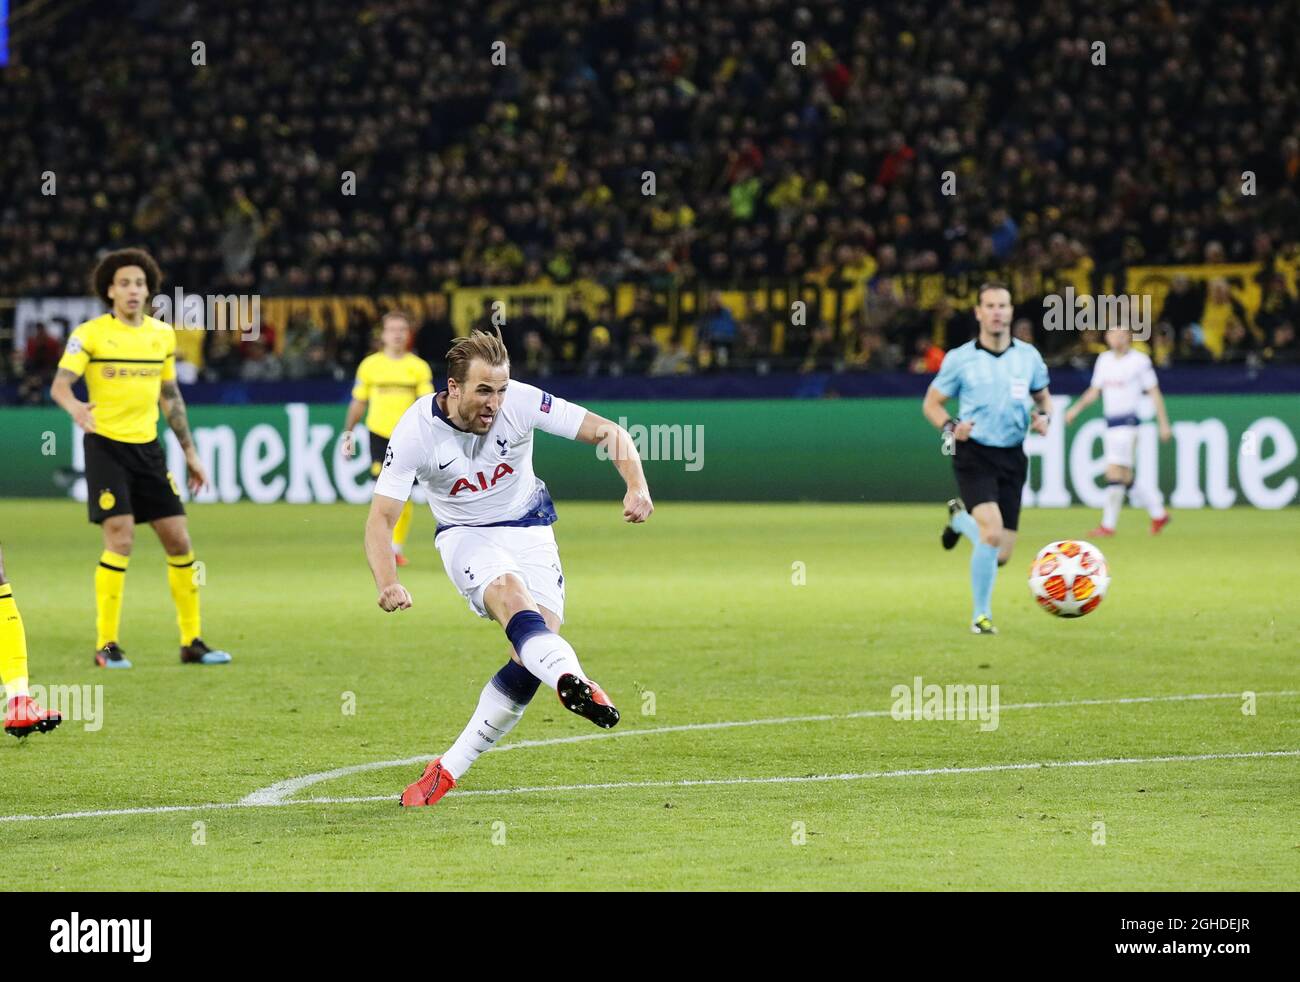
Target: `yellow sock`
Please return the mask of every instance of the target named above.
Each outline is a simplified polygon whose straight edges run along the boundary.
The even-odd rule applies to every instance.
[[[119,631],[125,578],[129,557],[105,550],[101,555],[94,579],[97,615],[96,624],[97,635],[96,648],[101,648],[108,643],[119,641]]]
[[[404,545],[409,532],[413,511],[413,504],[408,499],[394,527],[393,536],[393,544],[399,548]]]
[[[4,687],[5,701],[19,695],[28,695],[28,667],[26,641],[23,623],[9,584],[0,584],[0,682]]]
[[[182,646],[188,645],[200,635],[200,606],[198,588],[194,580],[194,555],[192,551],[182,555],[167,557],[169,586],[177,611]]]

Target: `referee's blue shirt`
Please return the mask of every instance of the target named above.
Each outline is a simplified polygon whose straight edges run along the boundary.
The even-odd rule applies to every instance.
[[[946,397],[959,399],[958,417],[961,421],[974,420],[971,439],[986,446],[1011,447],[1022,444],[1026,435],[1033,406],[1033,395],[1049,386],[1049,374],[1041,355],[1033,345],[1013,338],[1009,347],[999,354],[991,352],[975,339],[948,352],[932,385]]]

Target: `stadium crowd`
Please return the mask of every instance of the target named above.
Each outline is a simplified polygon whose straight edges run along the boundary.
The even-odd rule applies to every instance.
[[[875,8],[829,0],[591,0],[559,6],[500,0],[486,8],[427,0],[182,3],[111,2],[13,39],[13,64],[0,72],[0,289],[8,296],[79,295],[99,250],[140,243],[152,249],[172,284],[201,293],[367,295],[504,284],[645,284],[631,313],[572,305],[550,323],[529,310],[510,327],[512,351],[535,372],[670,373],[768,365],[933,371],[944,347],[968,338],[969,316],[942,303],[926,310],[899,277],[1086,268],[1097,276],[1137,265],[1259,262],[1263,303],[1248,311],[1224,281],[1175,280],[1151,344],[1159,360],[1296,360],[1300,305],[1278,266],[1300,251],[1300,84],[1297,37],[1284,6],[1209,0],[1186,2],[908,0]],[[778,356],[767,316],[729,311],[712,295],[686,331],[656,341],[653,290],[684,282],[731,288],[774,279],[850,285],[866,298],[851,320],[784,331]],[[204,377],[259,379],[347,374],[370,347],[373,323],[300,319],[272,327],[260,342],[208,338],[201,368]],[[24,373],[40,376],[58,346],[38,335],[13,356]],[[436,353],[451,325],[436,316],[420,326],[418,345]],[[1095,350],[1096,338],[1072,337],[1051,353],[1060,361]]]

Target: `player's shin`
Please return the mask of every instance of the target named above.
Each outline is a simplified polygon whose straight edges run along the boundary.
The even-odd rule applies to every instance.
[[[977,542],[973,549],[970,566],[973,602],[973,620],[983,616],[991,616],[991,600],[997,572],[998,547],[984,542]]]
[[[192,551],[181,555],[167,557],[169,587],[177,612],[178,624],[182,647],[191,644],[201,633],[199,592],[194,573],[195,558]]]
[[[515,614],[506,627],[506,633],[524,665],[531,673],[549,687],[555,689],[562,675],[571,674],[586,678],[573,648],[566,640],[548,629],[543,618],[538,612],[525,610]]]
[[[1164,504],[1163,494],[1158,488],[1147,484],[1130,485],[1130,500],[1134,506],[1145,508],[1153,521],[1159,521],[1165,517],[1167,513]]]
[[[94,579],[96,603],[96,625],[97,635],[96,648],[100,649],[110,642],[120,641],[119,634],[125,576],[129,560],[128,556],[105,550],[101,555]]]
[[[452,746],[441,757],[442,766],[458,781],[481,754],[490,749],[514,727],[522,717],[539,684],[538,679],[511,659],[496,673],[483,689],[473,716]]]
[[[28,695],[28,660],[24,628],[10,584],[4,583],[0,585],[0,681],[3,685],[5,700]]]
[[[1129,487],[1118,481],[1107,483],[1101,524],[1104,529],[1113,530],[1117,527],[1118,518]]]

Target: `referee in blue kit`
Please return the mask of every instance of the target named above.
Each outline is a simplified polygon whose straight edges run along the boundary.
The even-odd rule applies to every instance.
[[[952,454],[960,498],[948,501],[949,519],[942,536],[944,549],[952,549],[963,534],[973,543],[970,571],[973,599],[972,634],[997,634],[991,619],[991,599],[998,566],[1007,563],[1015,544],[1021,500],[1028,464],[1022,445],[1028,429],[1046,435],[1050,421],[1051,405],[1048,370],[1038,350],[1032,345],[1010,337],[1013,307],[1009,289],[1001,283],[989,282],[980,286],[974,311],[979,327],[978,337],[948,352],[924,399],[923,412],[932,425],[944,432],[944,452]],[[958,417],[948,415],[947,401],[958,399]]]

